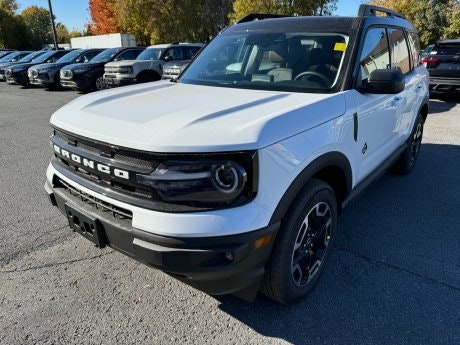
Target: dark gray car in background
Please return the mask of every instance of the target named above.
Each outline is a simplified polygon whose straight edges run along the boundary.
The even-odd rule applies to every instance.
[[[460,91],[460,39],[452,39],[450,40],[444,40],[437,42],[428,54],[422,58],[422,62],[428,70],[430,75],[430,92],[450,92],[452,93]]]
[[[37,65],[30,68],[29,67],[28,74],[29,81],[31,85],[46,87],[52,89],[56,89],[61,87],[60,82],[60,69],[68,65],[79,63],[86,63],[105,49],[79,49],[69,53],[53,63],[46,63]]]

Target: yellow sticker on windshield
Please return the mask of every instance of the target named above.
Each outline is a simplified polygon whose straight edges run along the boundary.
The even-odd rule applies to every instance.
[[[346,43],[335,43],[334,47],[334,51],[342,51],[342,52],[346,50]]]

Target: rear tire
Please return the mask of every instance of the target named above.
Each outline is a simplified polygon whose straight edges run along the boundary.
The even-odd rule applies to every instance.
[[[323,270],[331,249],[337,226],[337,202],[334,191],[327,183],[317,179],[312,179],[301,191],[283,220],[270,258],[267,264],[264,278],[261,285],[261,291],[270,298],[281,303],[291,303],[302,298],[313,290]]]
[[[417,160],[422,140],[423,135],[424,121],[422,114],[419,113],[416,119],[410,136],[407,145],[407,147],[399,158],[393,166],[391,171],[396,174],[403,175],[409,174],[413,169]]]

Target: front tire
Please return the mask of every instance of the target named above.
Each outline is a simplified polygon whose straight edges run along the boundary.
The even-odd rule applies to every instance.
[[[261,291],[270,298],[281,303],[291,303],[307,295],[315,286],[323,270],[331,249],[337,226],[337,202],[334,191],[328,184],[320,180],[312,179],[303,189],[292,205],[286,216],[283,220],[270,258],[266,267],[266,272],[261,287]]]
[[[101,75],[96,75],[93,82],[93,89],[97,91],[108,89],[108,87],[103,78],[103,74],[99,74]]]
[[[408,142],[407,147],[391,169],[393,173],[401,175],[405,175],[410,173],[413,169],[417,160],[423,136],[424,122],[423,116],[419,113],[416,119]]]

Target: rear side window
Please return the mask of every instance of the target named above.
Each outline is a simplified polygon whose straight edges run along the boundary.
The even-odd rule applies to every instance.
[[[460,55],[460,42],[456,43],[439,43],[435,45],[430,53],[430,55]]]
[[[126,50],[119,55],[117,56],[116,61],[125,60],[134,60],[139,55],[140,51],[138,50]]]
[[[416,32],[409,32],[408,39],[409,37],[409,44],[411,48],[412,54],[413,66],[417,66],[420,64],[419,60],[419,56],[421,52],[420,43],[418,35]]]
[[[410,73],[411,69],[410,57],[407,42],[403,30],[397,29],[388,29],[389,34],[391,51],[391,67],[400,69],[403,74]]]
[[[387,69],[390,65],[390,57],[388,45],[388,41],[386,31],[384,28],[371,28],[366,34],[364,41],[362,50],[359,61],[360,67],[360,80],[367,80],[371,72],[377,69]]]

